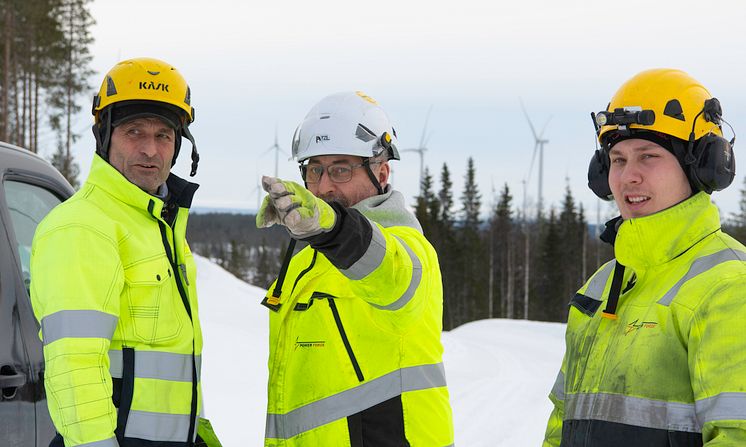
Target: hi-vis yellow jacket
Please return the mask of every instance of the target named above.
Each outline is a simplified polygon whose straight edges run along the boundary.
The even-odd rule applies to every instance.
[[[171,175],[167,182],[172,199],[167,203],[144,192],[96,155],[86,184],[70,199],[53,210],[38,227],[33,243],[31,266],[31,292],[33,308],[40,323],[46,364],[45,385],[51,417],[66,446],[108,447],[169,445],[186,446],[196,433],[195,421],[201,406],[199,377],[202,340],[197,308],[194,260],[185,240],[188,209],[197,186]],[[161,217],[164,208],[175,217],[171,226]]]
[[[721,231],[718,211],[705,193],[698,193],[690,199],[656,214],[624,221],[619,228],[614,246],[616,258],[600,268],[580,290],[571,303],[566,336],[566,352],[562,367],[550,397],[555,407],[548,424],[544,446],[583,447],[660,446],[746,446],[746,248]],[[615,319],[602,317],[618,265],[626,266],[617,286],[621,292]]]
[[[402,194],[389,192],[367,199],[350,210],[334,205],[338,220],[334,230],[311,241],[311,245],[293,257],[285,276],[270,287],[267,302],[275,291],[282,290],[278,302],[270,313],[270,343],[268,405],[265,446],[282,447],[392,446],[441,447],[453,445],[453,425],[442,359],[442,287],[437,255],[423,235],[416,220],[406,209]]]

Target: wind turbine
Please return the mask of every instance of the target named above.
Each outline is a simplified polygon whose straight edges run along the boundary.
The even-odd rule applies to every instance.
[[[543,205],[543,165],[544,145],[550,141],[543,138],[544,133],[548,124],[551,119],[551,115],[547,120],[542,128],[541,133],[537,135],[536,131],[523,103],[521,99],[521,107],[532,132],[535,142],[534,150],[528,176],[527,182],[530,181],[531,174],[536,156],[538,151],[539,157],[538,189],[537,208],[537,218],[541,212]]]
[[[256,211],[258,214],[259,208],[260,210],[261,198],[261,194],[263,190],[261,183],[259,179],[259,174],[256,175],[256,180],[257,182],[255,186],[251,191],[249,195],[256,193]]]
[[[263,152],[261,156],[262,157],[271,151],[275,150],[275,163],[274,176],[278,178],[278,173],[279,153],[281,152],[286,155],[288,155],[286,151],[281,148],[278,143],[278,137],[277,126],[275,132],[274,144],[272,145]]]
[[[420,190],[420,196],[424,195],[423,185],[424,175],[424,154],[427,150],[426,146],[429,139],[429,135],[427,135],[427,128],[430,115],[432,108],[432,104],[428,109],[420,141],[418,147],[414,148],[403,149],[401,152],[415,152],[419,154],[420,162],[420,174],[419,178]]]

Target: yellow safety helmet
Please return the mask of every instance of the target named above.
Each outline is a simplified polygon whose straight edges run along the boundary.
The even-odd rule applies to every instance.
[[[611,100],[605,112],[599,112],[596,116],[596,122],[599,127],[598,138],[603,145],[611,132],[625,132],[636,129],[658,132],[688,141],[693,131],[695,141],[708,133],[723,136],[718,122],[711,122],[699,116],[703,111],[706,101],[713,99],[712,95],[703,85],[683,71],[672,69],[652,69],[641,72],[630,79],[621,86]],[[620,117],[627,116],[626,120]]]
[[[609,162],[607,153],[616,142],[629,138],[649,139],[667,148],[677,157],[694,191],[710,192],[721,190],[731,184],[735,174],[735,161],[732,150],[735,138],[729,141],[724,138],[721,126],[722,110],[719,102],[703,85],[683,71],[672,69],[650,69],[637,74],[620,87],[605,110],[592,115],[601,148],[592,157],[588,172],[588,186],[598,196],[609,201],[612,197],[608,182]]]
[[[124,121],[145,116],[154,116],[164,120],[176,130],[175,151],[172,166],[179,153],[182,135],[192,142],[192,176],[196,173],[197,163],[199,158],[193,138],[188,128],[189,124],[194,121],[194,109],[191,105],[191,92],[186,80],[173,66],[161,60],[150,58],[136,58],[119,62],[106,74],[97,95],[94,96],[92,110],[95,122],[93,130],[97,143],[97,153],[107,160],[112,128]]]

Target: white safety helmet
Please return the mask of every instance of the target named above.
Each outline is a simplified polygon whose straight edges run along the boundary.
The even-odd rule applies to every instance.
[[[399,160],[396,133],[387,115],[374,99],[358,91],[337,93],[324,98],[311,109],[295,132],[292,145],[292,158],[301,163],[314,156],[329,155],[352,155],[366,158],[378,156],[387,150],[389,159]]]

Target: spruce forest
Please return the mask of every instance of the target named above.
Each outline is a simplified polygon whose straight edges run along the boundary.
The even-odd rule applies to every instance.
[[[613,247],[600,241],[594,225],[589,224],[585,209],[574,199],[571,189],[566,185],[563,201],[525,219],[507,183],[496,193],[494,203],[483,206],[483,195],[474,180],[476,173],[474,163],[470,157],[463,180],[463,195],[454,198],[452,175],[447,165],[442,166],[436,182],[426,169],[420,196],[413,198],[412,206],[425,234],[437,251],[443,278],[444,302],[443,328],[447,330],[471,321],[489,318],[506,318],[561,322],[566,321],[569,301],[581,285],[599,266],[613,258]],[[219,214],[198,214],[190,217],[187,236],[194,251],[213,260],[238,277],[259,287],[268,288],[277,275],[290,237],[283,228],[256,229],[253,215]],[[724,230],[741,241],[746,241],[746,181],[741,191],[740,212],[730,216],[722,215]],[[613,206],[604,204],[607,218],[615,217]],[[486,216],[479,212],[486,208],[490,210]]]

